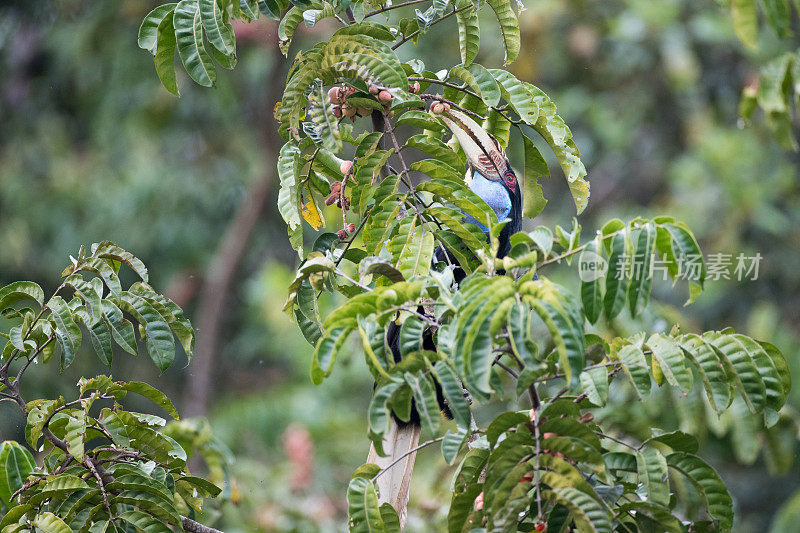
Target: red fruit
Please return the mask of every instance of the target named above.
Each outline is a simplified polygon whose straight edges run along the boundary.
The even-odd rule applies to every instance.
[[[540,532],[545,532],[547,528],[547,527],[546,523],[537,523],[535,527],[535,531]]]
[[[340,91],[338,87],[332,87],[328,92],[328,96],[331,102],[335,104],[339,104],[342,103],[341,100],[340,95]]]
[[[442,114],[448,111],[449,111],[449,106],[447,104],[440,102],[434,102],[436,103],[432,104],[430,109],[432,113],[437,114]]]
[[[378,99],[381,103],[386,104],[390,103],[393,99],[394,98],[392,94],[385,90],[381,90],[378,94]]]
[[[409,85],[409,90],[412,94],[416,94],[420,92],[421,87],[419,81],[415,81],[414,83]]]
[[[475,499],[474,503],[477,510],[482,510],[484,505],[484,494],[482,491]]]
[[[353,233],[355,230],[355,224],[353,223],[351,223],[347,225],[347,228],[346,228],[349,233]]]
[[[380,88],[377,86],[373,85],[369,87],[369,92],[372,94],[376,95],[380,92]]]
[[[342,174],[346,176],[350,174],[353,168],[353,161],[347,160],[340,162],[340,170]]]
[[[333,203],[337,201],[337,195],[331,194],[327,199],[326,197],[325,204],[328,206],[332,205]]]
[[[347,234],[345,230],[338,230],[336,234],[337,234],[338,238],[343,241],[344,240],[347,238]]]
[[[343,115],[341,107],[337,105],[336,105],[334,106],[333,107],[333,113],[334,115],[337,119],[342,118]]]

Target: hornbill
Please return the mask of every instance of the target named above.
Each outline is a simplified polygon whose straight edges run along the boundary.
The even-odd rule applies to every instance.
[[[499,235],[498,257],[504,257],[510,250],[510,236],[521,229],[522,215],[522,197],[518,180],[499,141],[463,112],[453,109],[449,105],[438,102],[431,105],[431,111],[440,116],[462,148],[467,160],[465,180],[471,190],[483,199],[493,209],[498,221],[510,219]],[[413,451],[418,445],[421,427],[418,413],[413,406],[410,421],[404,422],[392,417],[390,432],[384,436],[383,449],[389,454],[385,457],[378,456],[372,446],[367,462],[376,464],[383,469],[390,468],[376,480],[379,496],[379,504],[390,503],[398,512],[401,524],[405,523],[411,476],[416,455]],[[399,340],[400,326],[392,320],[387,331],[387,343],[393,354],[396,363],[400,362]],[[423,348],[435,351],[431,330],[426,330],[423,339]],[[437,396],[444,415],[450,414],[437,382]],[[481,222],[465,214],[466,221],[477,224],[489,238],[489,229]],[[454,273],[457,284],[465,277],[464,271],[458,267]],[[436,252],[437,260],[443,260],[447,251],[440,247]],[[450,263],[458,264],[450,254]]]

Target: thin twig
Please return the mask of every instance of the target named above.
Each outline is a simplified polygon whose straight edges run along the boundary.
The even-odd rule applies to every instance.
[[[429,28],[438,23],[454,15],[459,12],[463,11],[467,9],[474,9],[474,6],[470,3],[468,3],[461,8],[454,9],[446,14],[435,20],[430,23]],[[409,35],[405,37],[400,41],[392,46],[392,50],[395,50],[401,46],[421,33],[421,30],[417,30]]]
[[[444,438],[444,436],[434,438],[421,444],[416,447],[411,449],[403,454],[394,461],[384,468],[379,471],[372,479],[373,483],[385,472],[392,468],[406,457],[414,453],[423,448],[435,443],[442,441]]]
[[[364,15],[365,19],[388,11],[420,3],[426,2],[429,0],[409,0],[409,1],[397,4],[390,5],[380,9],[375,10]]]

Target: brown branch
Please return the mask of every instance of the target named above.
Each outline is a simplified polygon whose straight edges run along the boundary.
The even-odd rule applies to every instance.
[[[212,527],[206,526],[187,517],[181,515],[182,522],[182,526],[185,531],[192,533],[223,533],[223,532]]]
[[[246,251],[251,236],[271,194],[273,183],[273,173],[271,169],[254,185],[238,208],[219,244],[208,269],[198,301],[196,331],[196,349],[192,365],[192,371],[188,374],[184,399],[184,408],[187,416],[203,416],[207,413],[210,399],[213,393],[213,376],[215,369],[215,356],[218,351],[222,321],[226,310],[227,297],[234,282],[234,277]],[[272,82],[268,85],[267,100],[269,106],[279,98],[283,76],[273,70]],[[270,124],[266,129],[266,144],[265,151],[268,159],[277,154],[276,137]],[[275,61],[279,61],[282,57],[276,46]]]

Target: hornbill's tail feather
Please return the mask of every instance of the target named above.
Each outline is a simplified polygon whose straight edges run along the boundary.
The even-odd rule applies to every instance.
[[[413,468],[416,456],[416,451],[419,441],[421,428],[420,424],[405,424],[401,425],[392,417],[390,431],[385,435],[382,446],[389,455],[382,457],[376,453],[375,447],[371,445],[367,461],[387,470],[376,479],[376,487],[378,491],[378,504],[389,503],[397,511],[402,529],[406,521],[408,501]]]

